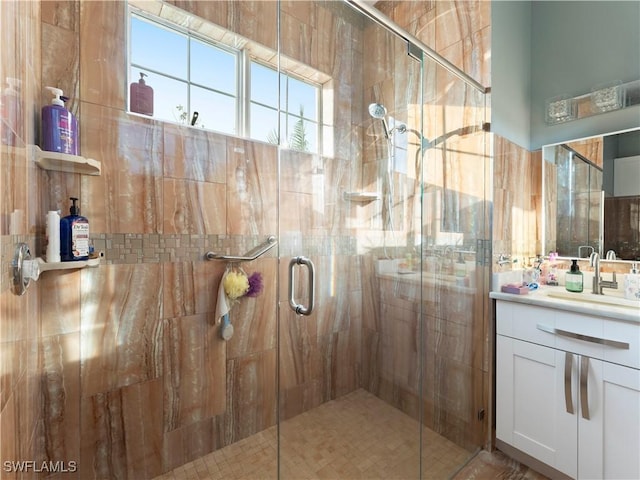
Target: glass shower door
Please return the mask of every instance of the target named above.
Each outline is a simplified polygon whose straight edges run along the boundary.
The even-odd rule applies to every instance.
[[[280,478],[419,478],[420,467],[420,384],[419,247],[420,230],[417,174],[409,143],[414,143],[420,127],[420,62],[407,55],[407,43],[342,2],[282,2],[280,10],[282,69],[290,68],[294,57],[307,64],[280,81],[280,106],[289,110],[281,116],[280,138],[289,144],[279,149],[279,243],[278,370],[279,464]],[[285,126],[296,112],[290,103],[297,100],[289,79],[312,80],[320,87],[316,105],[320,112],[317,126],[304,120],[304,137],[311,138],[310,148],[298,148]],[[290,304],[310,307],[310,284],[315,285],[312,311],[307,315],[296,313]],[[395,298],[397,308],[381,303],[381,297]],[[407,270],[402,283],[395,283],[398,269]],[[307,259],[314,264],[315,280],[311,281]],[[401,410],[393,401],[408,407]]]
[[[422,164],[422,254],[423,268],[422,301],[423,355],[423,385],[422,398],[424,409],[423,425],[422,472],[423,478],[448,478],[484,444],[487,433],[488,363],[484,342],[490,335],[488,290],[490,270],[490,256],[486,251],[490,243],[490,202],[487,198],[491,180],[487,136],[484,126],[486,121],[485,95],[425,56],[424,61],[423,139]]]
[[[279,162],[278,429],[280,479],[313,478],[449,478],[482,444],[486,435],[484,417],[488,370],[484,341],[488,336],[488,286],[489,205],[485,197],[490,183],[483,94],[428,57],[417,61],[415,48],[362,13],[341,2],[284,2],[280,4],[280,64],[299,80],[312,79],[319,85],[317,126],[298,118],[307,128],[299,138],[310,138],[312,148],[297,148],[288,126],[295,123],[289,79],[280,80],[280,105],[288,111],[281,115]],[[308,316],[295,312],[291,305],[309,308],[312,284],[314,305]],[[306,259],[314,264],[315,279],[311,279]],[[295,67],[292,58],[302,59],[305,68]]]

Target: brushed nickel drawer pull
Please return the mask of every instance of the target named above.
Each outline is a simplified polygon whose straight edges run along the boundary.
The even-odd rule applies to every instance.
[[[537,324],[537,329],[549,333],[571,338],[608,346],[620,349],[630,350],[630,347],[629,343],[620,341],[601,338],[577,333],[555,328],[541,324]]]
[[[581,356],[580,375],[580,398],[582,417],[587,420],[590,420],[588,401],[588,379],[589,361],[589,357]]]
[[[574,414],[574,411],[572,399],[572,387],[571,383],[572,375],[572,370],[573,356],[570,352],[565,352],[565,360],[564,381],[565,399],[566,411],[570,414]]]

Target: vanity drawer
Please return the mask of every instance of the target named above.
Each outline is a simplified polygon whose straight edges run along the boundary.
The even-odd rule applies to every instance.
[[[606,320],[604,324],[604,338],[614,340],[628,345],[628,348],[605,347],[604,352],[604,360],[613,363],[615,363],[637,369],[640,369],[640,324],[610,320]]]
[[[549,325],[552,329],[555,325],[554,311],[550,309],[535,306],[525,305],[513,302],[497,300],[496,305],[496,330],[497,334],[553,348],[555,348],[556,339],[553,334],[537,328],[538,323]]]
[[[640,368],[640,324],[626,322],[548,308],[505,301],[496,301],[496,330],[497,334],[565,351],[638,369]]]

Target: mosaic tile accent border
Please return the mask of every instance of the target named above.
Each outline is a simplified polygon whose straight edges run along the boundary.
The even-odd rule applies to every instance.
[[[110,264],[161,263],[169,262],[204,261],[204,255],[209,251],[233,255],[242,255],[266,240],[267,236],[192,235],[185,234],[99,234],[91,237],[96,251],[103,251],[105,255],[104,262]],[[307,255],[348,255],[356,253],[356,239],[349,237],[316,237],[286,236],[280,238],[279,248],[282,255],[290,255],[299,254],[301,250]],[[272,257],[276,255],[276,250],[266,252],[265,256]]]
[[[189,262],[205,261],[204,255],[209,251],[226,254],[241,255],[249,251],[266,240],[267,236],[163,234],[101,234],[90,235],[95,251],[104,252],[103,264],[131,264],[154,263]],[[316,256],[343,255],[357,255],[357,238],[345,236],[305,236],[293,234],[284,234],[280,239],[278,247],[281,255],[290,256],[302,254]],[[21,242],[28,243],[33,257],[39,256],[36,250],[37,236],[0,236],[2,275],[0,275],[0,293],[11,288],[11,265],[16,245]],[[266,257],[275,257],[278,250],[274,249],[265,254]]]

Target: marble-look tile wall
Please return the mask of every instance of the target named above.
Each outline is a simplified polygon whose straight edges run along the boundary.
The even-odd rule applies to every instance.
[[[540,151],[530,152],[515,144],[499,136],[494,136],[493,215],[493,252],[494,262],[499,254],[510,255],[512,260],[518,260],[517,266],[522,266],[523,261],[527,263],[529,259],[542,252],[541,223],[542,201],[542,156]],[[547,195],[554,195],[553,190],[547,189]]]
[[[0,387],[1,460],[77,461],[78,471],[64,478],[149,478],[275,424],[277,407],[276,360],[278,303],[283,304],[280,324],[283,366],[280,413],[286,418],[359,387],[361,313],[359,264],[351,234],[353,211],[341,196],[357,184],[362,105],[352,101],[360,87],[363,47],[357,19],[343,20],[343,8],[334,3],[282,2],[283,52],[334,78],[334,159],[285,151],[280,158],[275,146],[169,124],[126,113],[126,2],[62,1],[2,3],[2,40],[18,47],[2,50],[2,75],[21,78],[25,116],[19,145],[38,143],[37,122],[41,105],[49,101],[43,85],[60,86],[71,98],[68,107],[79,116],[82,155],[100,160],[103,172],[97,177],[38,170],[22,150],[2,146],[1,238],[3,274],[0,301],[1,382]],[[206,250],[240,254],[278,231],[277,203],[287,206],[280,218],[279,250],[284,257],[307,253],[318,266],[317,312],[305,321],[288,312],[286,293],[278,300],[277,277],[286,278],[273,251],[244,267],[247,272],[261,271],[266,288],[260,297],[243,299],[231,312],[236,333],[228,343],[220,339],[215,316],[216,293],[226,265],[202,260]],[[7,271],[17,239],[27,240],[35,256],[43,250],[43,214],[50,209],[67,209],[69,196],[79,196],[83,215],[89,217],[94,245],[106,255],[98,269],[46,272],[22,298],[11,295]],[[175,4],[276,51],[277,2],[184,2]]]
[[[26,242],[33,246],[35,237],[35,224],[39,214],[36,182],[38,173],[34,163],[28,162],[24,146],[33,142],[36,135],[32,114],[39,110],[40,73],[40,8],[36,2],[1,2],[0,7],[0,38],[3,46],[0,50],[0,78],[15,78],[19,81],[17,101],[22,114],[14,116],[7,115],[7,107],[4,103],[0,127],[0,313],[0,457],[3,462],[1,475],[3,479],[12,479],[21,477],[13,468],[7,469],[3,461],[40,460],[41,445],[45,439],[42,430],[43,409],[42,396],[55,396],[57,405],[64,400],[51,380],[61,372],[62,357],[51,355],[51,371],[46,376],[40,367],[43,351],[39,339],[41,328],[40,317],[42,296],[37,290],[31,295],[19,297],[11,293],[11,274],[10,265],[17,242]],[[52,450],[59,446],[49,443]]]

